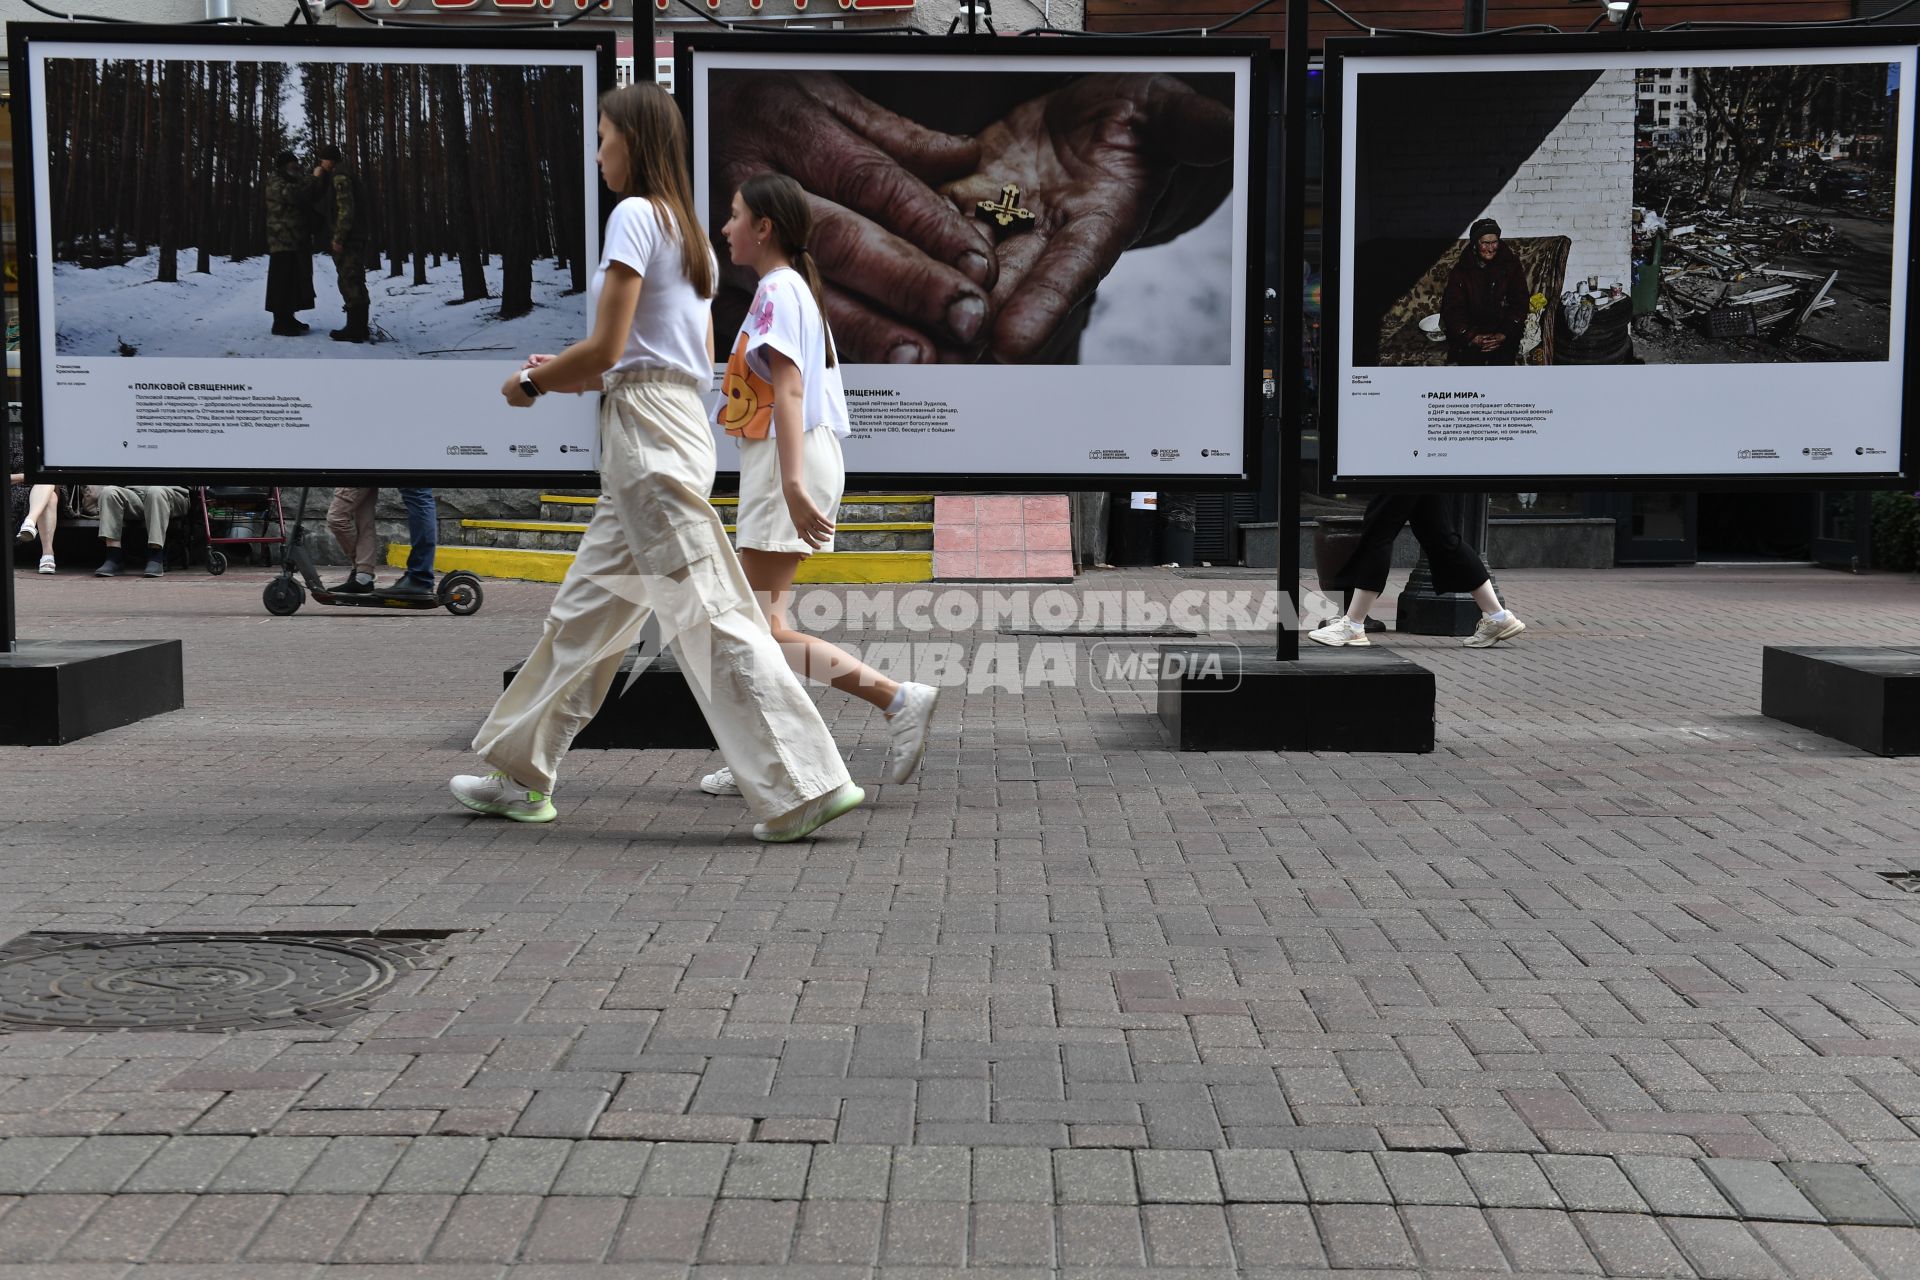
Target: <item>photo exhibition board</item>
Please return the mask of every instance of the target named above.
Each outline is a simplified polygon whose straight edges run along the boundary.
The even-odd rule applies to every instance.
[[[1331,314],[1321,419],[1333,483],[1364,489],[1524,482],[1526,487],[1870,487],[1911,474],[1903,423],[1910,411],[1912,144],[1915,44],[1907,31],[1526,40],[1443,50],[1428,40],[1329,41],[1326,306]]]
[[[590,483],[598,462],[597,396],[552,395],[523,410],[506,404],[499,387],[534,352],[555,352],[586,335],[605,203],[595,161],[598,93],[613,80],[611,33],[362,33],[325,28],[256,30],[16,24],[9,29],[21,175],[23,377],[29,461],[46,475],[77,479],[248,479],[519,484]],[[334,341],[331,332],[354,333],[359,290],[366,341]]]
[[[930,485],[972,476],[1010,487],[1083,482],[1082,487],[1246,488],[1256,483],[1260,413],[1259,310],[1264,193],[1264,44],[1225,40],[1157,42],[1137,52],[1105,43],[1098,53],[1033,52],[1068,42],[942,41],[934,54],[928,42],[887,37],[789,39],[696,32],[676,35],[676,90],[692,124],[695,202],[724,265],[715,310],[717,358],[724,362],[759,295],[754,274],[731,264],[721,231],[739,183],[761,171],[783,172],[800,183],[815,215],[812,245],[852,421],[845,466],[858,477]],[[715,399],[739,401],[741,388],[720,386]],[[736,455],[723,441],[721,468]]]

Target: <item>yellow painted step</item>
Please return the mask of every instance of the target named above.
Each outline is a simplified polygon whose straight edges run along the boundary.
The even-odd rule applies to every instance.
[[[531,521],[463,519],[459,522],[462,528],[549,533],[581,533],[588,527],[585,523],[562,521]],[[932,522],[874,522],[836,525],[837,529],[847,532],[912,531],[931,531],[934,526]],[[728,532],[734,532],[734,525],[725,525]]]
[[[856,584],[932,582],[932,552],[928,551],[845,551],[812,556],[802,562],[796,581],[811,584]],[[442,573],[461,569],[486,577],[558,583],[574,560],[573,552],[471,547],[440,546],[436,552],[435,568]],[[404,567],[410,551],[408,545],[395,542],[388,545],[387,564]]]
[[[873,495],[855,494],[842,496],[843,504],[871,505],[876,504],[915,504],[930,503],[934,501],[934,494],[909,494],[905,495],[879,494]],[[573,505],[592,505],[599,500],[595,497],[570,495],[557,495],[542,493],[539,498],[542,503]],[[716,506],[737,505],[738,498],[732,496],[712,497],[709,502]]]

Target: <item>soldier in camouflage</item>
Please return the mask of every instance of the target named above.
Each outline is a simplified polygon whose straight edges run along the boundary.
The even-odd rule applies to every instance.
[[[364,257],[367,237],[367,209],[356,174],[342,166],[342,153],[336,145],[329,143],[318,148],[315,175],[321,184],[321,210],[326,224],[346,318],[346,327],[329,332],[332,340],[361,343],[369,341],[369,294],[366,286]]]
[[[269,261],[265,309],[275,317],[271,332],[284,337],[305,334],[310,326],[298,320],[296,313],[315,306],[312,272],[312,205],[319,181],[301,173],[297,157],[291,150],[281,150],[265,183],[266,220]]]

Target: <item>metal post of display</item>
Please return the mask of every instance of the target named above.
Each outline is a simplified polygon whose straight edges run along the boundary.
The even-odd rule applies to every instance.
[[[13,577],[16,556],[10,549],[4,576],[0,578],[0,654],[13,654],[17,648],[17,618]],[[7,407],[7,453],[11,464],[15,438],[21,439],[21,454],[23,471],[25,467],[24,429],[21,419],[20,404],[10,401]]]
[[[1287,601],[1278,624],[1275,657],[1284,663],[1298,660],[1302,620],[1300,605],[1300,484],[1303,473],[1300,417],[1304,392],[1302,354],[1304,322],[1304,188],[1306,161],[1306,115],[1309,51],[1308,0],[1288,0],[1282,123],[1281,252],[1278,268],[1279,356],[1278,504],[1276,536],[1279,594]]]
[[[1269,277],[1277,290],[1269,309],[1277,309],[1280,350],[1271,369],[1277,374],[1279,411],[1278,437],[1277,588],[1286,601],[1272,657],[1217,644],[1183,646],[1187,660],[1183,671],[1162,673],[1157,711],[1179,751],[1268,750],[1427,752],[1434,748],[1434,676],[1425,667],[1382,649],[1314,647],[1303,655],[1300,646],[1300,492],[1304,385],[1305,193],[1309,52],[1308,0],[1289,0],[1280,118],[1280,256]]]

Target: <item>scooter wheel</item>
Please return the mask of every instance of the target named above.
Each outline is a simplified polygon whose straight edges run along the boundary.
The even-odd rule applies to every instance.
[[[268,612],[275,616],[289,616],[295,613],[305,601],[306,593],[298,583],[286,578],[276,577],[268,582],[263,591],[263,602]]]
[[[484,594],[480,580],[472,574],[463,571],[446,575],[442,580],[438,589],[438,601],[451,613],[457,616],[469,616],[478,611],[483,604]]]
[[[207,571],[212,575],[223,575],[228,566],[227,558],[222,552],[213,551],[208,554]]]

